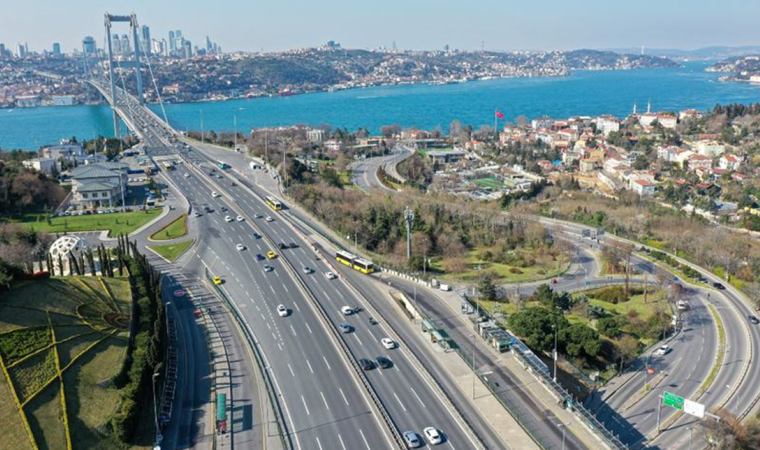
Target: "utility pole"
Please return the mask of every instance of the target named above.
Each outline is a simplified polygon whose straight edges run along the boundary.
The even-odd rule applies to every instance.
[[[661,412],[663,399],[662,396],[658,396],[658,406],[657,423],[657,427],[656,429],[658,433],[660,431],[661,417]]]
[[[472,391],[472,395],[473,401],[475,398],[475,378],[476,374],[475,361],[475,334],[471,334],[472,340]]]
[[[233,116],[234,130],[234,148],[236,152],[238,151],[237,140],[237,124],[236,115]]]
[[[553,324],[552,327],[554,330],[555,337],[554,344],[553,360],[554,364],[553,371],[553,380],[556,384],[557,380],[557,361],[558,357],[557,348],[557,338],[558,332],[556,324]]]
[[[407,236],[407,259],[410,260],[411,258],[411,235],[412,223],[414,216],[413,211],[407,206],[404,212],[406,222]]]
[[[153,405],[154,409],[155,431],[155,438],[157,442],[159,433],[159,427],[157,415],[157,404],[155,390],[155,384],[156,378],[160,376],[160,373],[154,373],[152,376],[152,383]]]

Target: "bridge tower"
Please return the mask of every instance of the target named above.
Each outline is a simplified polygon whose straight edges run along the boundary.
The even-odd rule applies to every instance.
[[[135,12],[128,16],[124,16],[112,15],[106,12],[105,17],[105,27],[107,43],[109,66],[109,77],[113,107],[114,132],[116,137],[120,139],[120,121],[116,109],[119,102],[116,89],[116,81],[114,77],[114,60],[111,29],[112,23],[119,22],[129,23],[131,28],[134,45],[134,62],[137,85],[137,98],[141,105],[145,103],[143,92],[143,87],[140,60],[140,40],[138,37],[138,24]]]

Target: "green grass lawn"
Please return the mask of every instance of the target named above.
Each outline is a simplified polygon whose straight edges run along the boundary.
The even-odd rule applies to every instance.
[[[482,260],[479,256],[480,250],[475,249],[469,252],[465,260],[466,270],[460,273],[452,274],[445,274],[439,277],[437,277],[445,281],[459,281],[471,283],[476,282],[480,279],[481,271],[490,271],[496,274],[500,278],[496,281],[501,284],[523,282],[529,282],[547,279],[557,276],[557,265],[556,261],[537,259],[535,265],[528,267],[519,267],[505,264],[493,263]],[[435,271],[444,272],[441,260],[433,260],[430,267]],[[559,270],[560,275],[566,271],[569,266],[569,262],[561,266]]]
[[[503,183],[494,177],[486,177],[488,178],[483,178],[475,180],[474,181],[475,184],[482,188],[489,188],[493,190],[499,190],[503,187]]]
[[[169,240],[178,238],[187,235],[187,215],[184,214],[163,228],[152,235],[151,234],[151,239],[156,240]]]
[[[129,234],[160,215],[162,208],[155,208],[144,211],[90,215],[51,218],[49,224],[45,219],[45,214],[37,213],[26,214],[12,218],[9,222],[15,222],[39,232],[59,233],[108,230],[110,236],[116,236],[122,233]]]
[[[157,245],[149,246],[149,248],[153,250],[162,256],[166,259],[173,262],[174,261],[189,248],[193,245],[195,239],[189,239],[187,240],[172,244]]]
[[[625,316],[631,310],[635,310],[640,318],[646,319],[652,316],[658,307],[662,307],[669,308],[667,301],[662,292],[649,292],[646,304],[644,301],[644,295],[635,295],[627,302],[615,304],[593,298],[593,290],[587,293],[589,299],[589,305],[601,307],[610,314],[617,314]]]
[[[127,316],[116,317],[115,305],[127,305],[131,297],[128,280],[120,278],[99,279],[92,277],[55,277],[48,280],[15,285],[13,289],[0,295],[0,332],[4,343],[16,342],[24,348],[10,348],[6,345],[0,345],[0,354],[4,361],[15,361],[15,365],[7,368],[10,379],[0,374],[0,420],[3,425],[2,444],[23,449],[32,448],[10,388],[12,384],[20,401],[29,401],[22,410],[28,419],[36,447],[40,449],[66,448],[67,442],[63,409],[61,405],[60,384],[57,380],[38,391],[56,372],[55,349],[61,357],[66,405],[66,414],[74,448],[96,448],[107,450],[127,447],[104,438],[102,434],[108,418],[118,404],[119,391],[104,383],[118,371],[125,354],[127,335],[124,327],[113,328],[108,319],[125,324],[130,320]],[[52,325],[57,343],[37,353],[32,352],[51,343],[49,334],[38,332]],[[67,368],[63,366],[76,358],[76,362]],[[48,309],[50,321],[44,313]]]

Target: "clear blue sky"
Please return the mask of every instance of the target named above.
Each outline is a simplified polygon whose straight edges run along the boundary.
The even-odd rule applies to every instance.
[[[93,35],[100,45],[103,41],[103,13],[124,14],[136,11],[140,23],[150,25],[152,38],[166,37],[169,29],[181,29],[186,38],[198,44],[208,35],[226,50],[272,51],[317,45],[333,38],[349,48],[374,48],[396,44],[401,49],[437,49],[448,43],[452,48],[479,49],[482,41],[487,49],[496,50],[640,47],[689,49],[715,45],[760,45],[760,2],[749,0],[545,0],[541,1],[487,0],[226,0],[138,0],[117,2],[110,0],[5,0],[0,12],[0,42],[11,48],[18,42],[28,42],[30,50],[50,49],[53,42],[61,42],[64,52],[79,46],[84,35]]]

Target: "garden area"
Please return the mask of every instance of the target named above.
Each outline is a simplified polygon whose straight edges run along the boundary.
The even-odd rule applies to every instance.
[[[559,353],[586,375],[597,374],[600,380],[605,382],[619,371],[621,362],[625,364],[631,361],[645,349],[661,339],[663,331],[669,328],[672,314],[666,291],[654,288],[630,287],[627,293],[624,286],[613,286],[598,288],[575,294],[553,291],[548,284],[543,284],[529,298],[504,301],[477,300],[476,306],[488,312],[504,327],[512,331],[524,340],[526,344],[538,354],[550,354],[554,344],[554,331],[556,326]]]
[[[175,220],[170,223],[150,236],[150,239],[155,240],[172,240],[184,236],[188,233],[187,226],[187,215],[183,214]]]
[[[171,262],[173,262],[193,245],[195,241],[194,239],[189,239],[187,240],[170,244],[148,246],[149,248],[157,253],[164,258]]]
[[[65,234],[71,232],[100,231],[107,230],[112,237],[118,235],[131,233],[157,217],[161,214],[162,208],[153,208],[142,211],[124,212],[104,214],[95,214],[75,216],[52,217],[48,214],[42,213],[30,213],[14,216],[8,221],[20,224],[34,231],[39,232]]]
[[[62,277],[22,282],[0,296],[0,416],[3,424],[3,444],[15,449],[102,448],[124,448],[123,444],[104,439],[102,431],[119,404],[119,391],[108,382],[121,370],[127,347],[131,290],[126,278]]]

